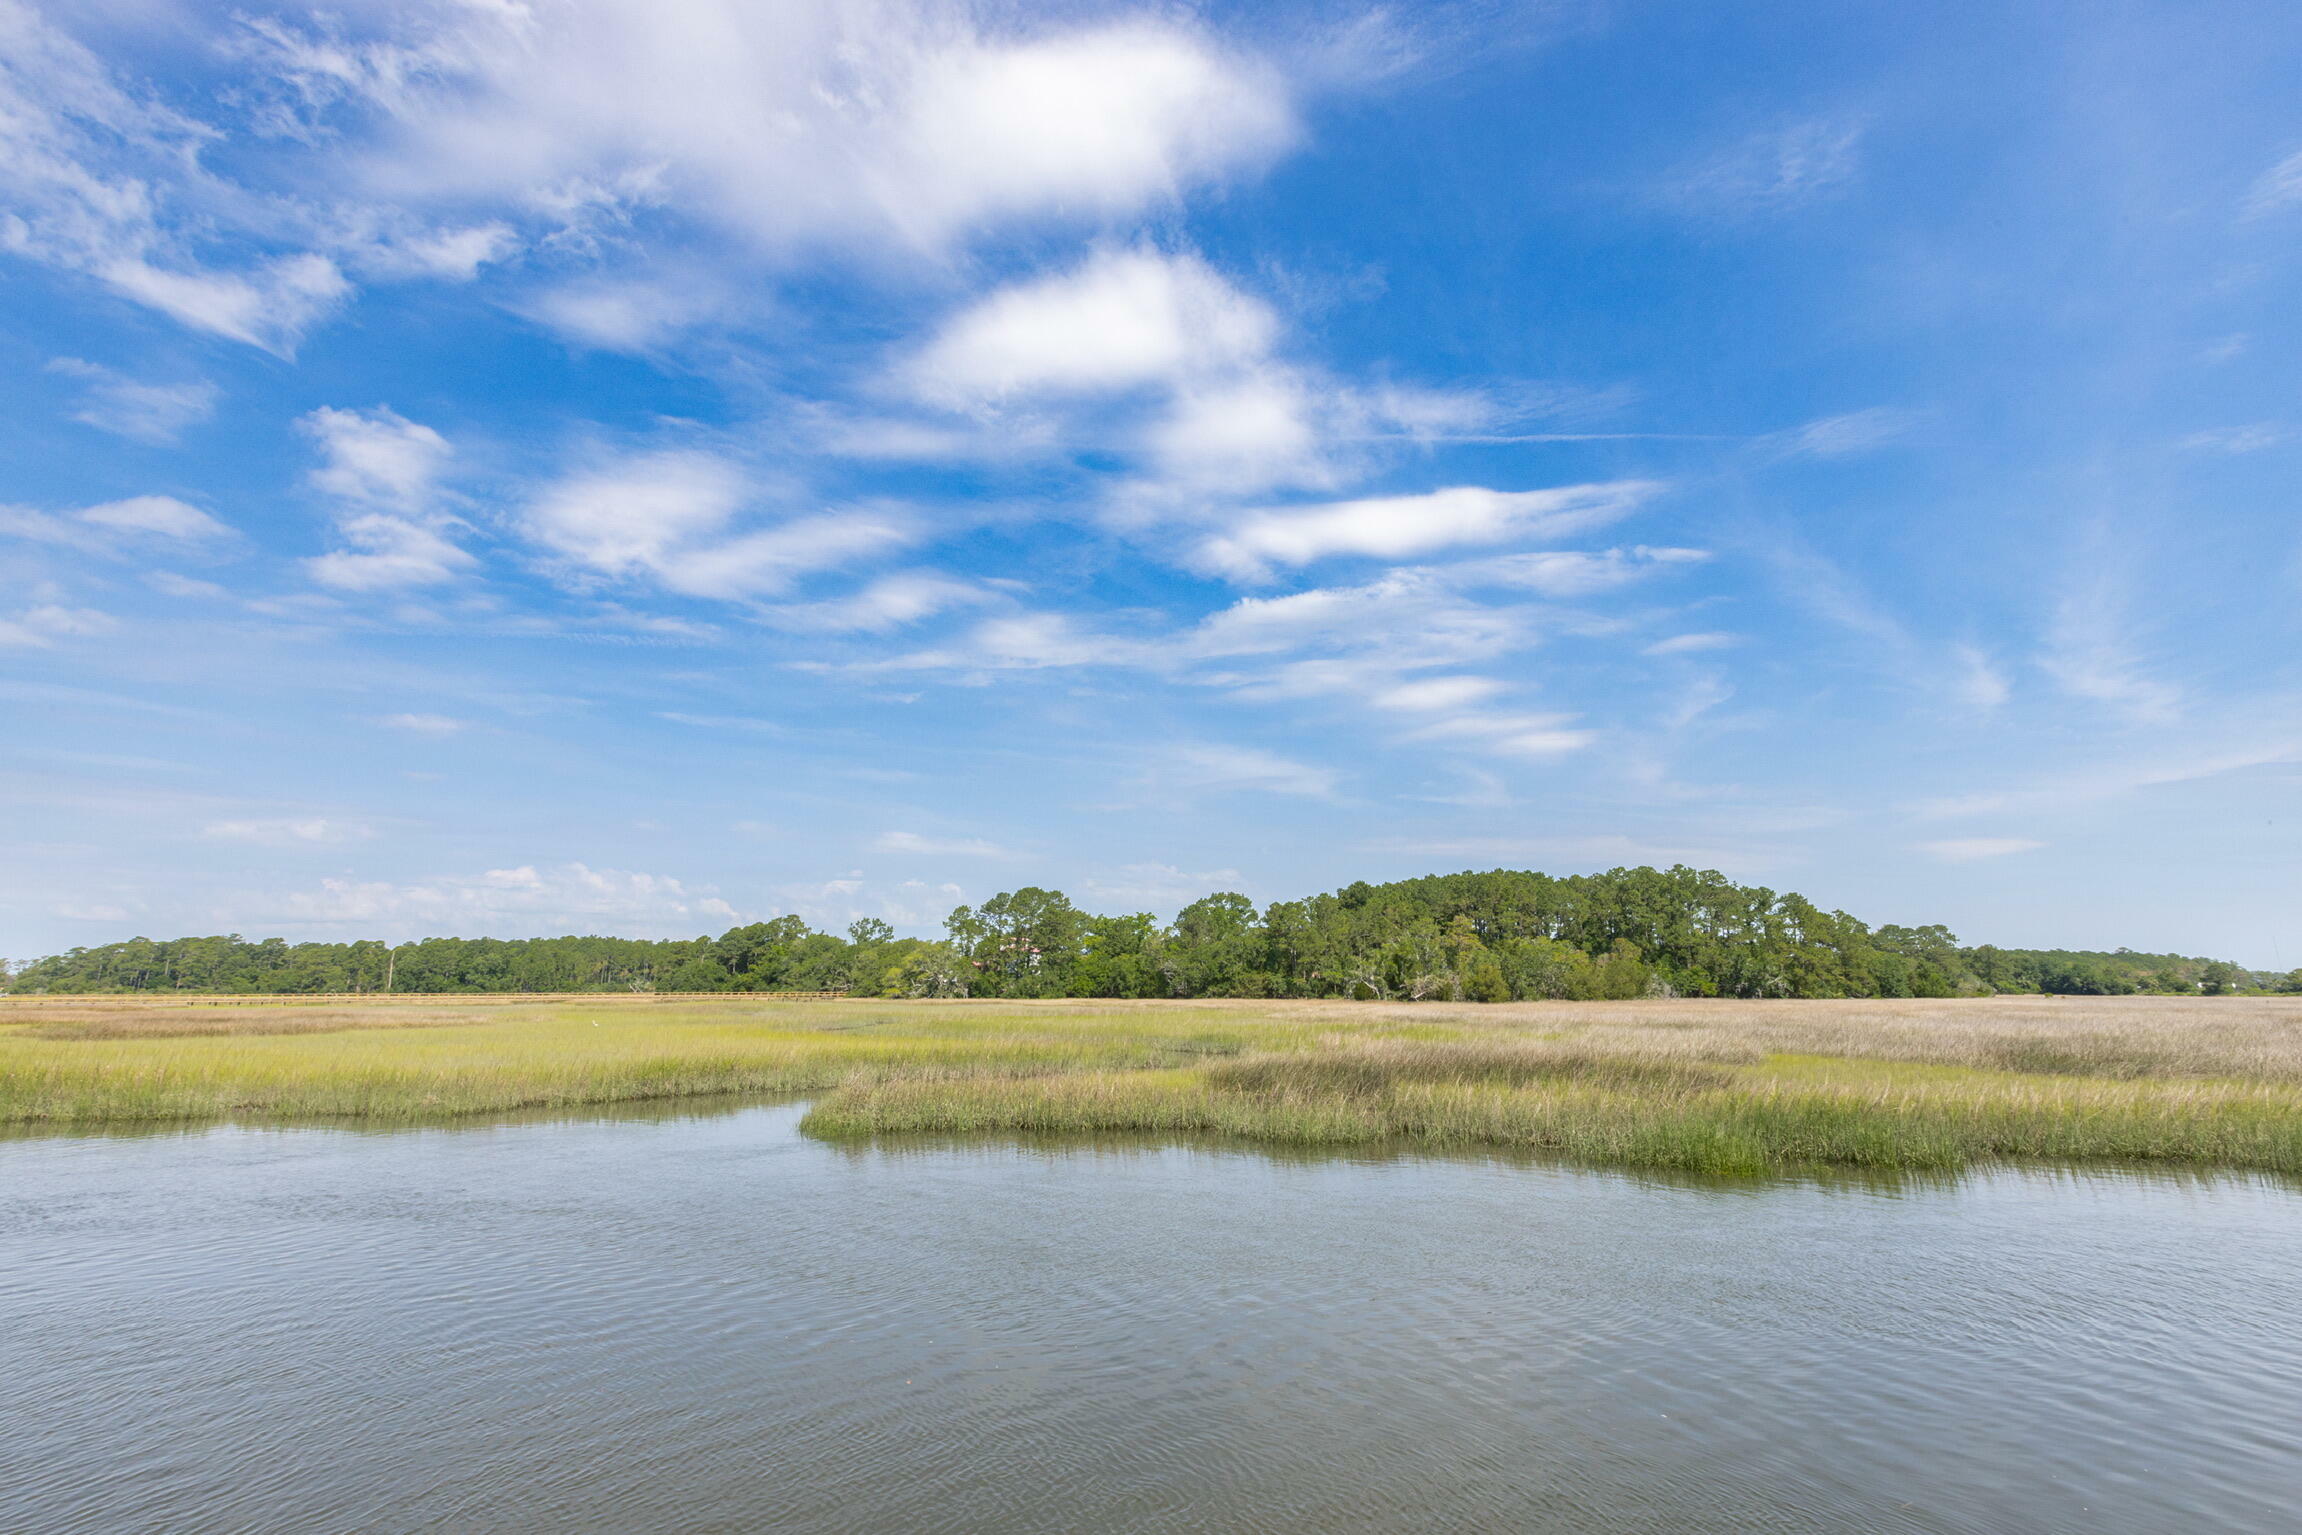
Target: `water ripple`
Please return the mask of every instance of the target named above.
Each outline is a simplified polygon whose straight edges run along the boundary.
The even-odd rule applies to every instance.
[[[1218,1531],[2251,1531],[2302,1527],[2302,1197],[2267,1184],[2004,1173],[1923,1189],[1697,1187],[1476,1159],[1287,1161],[1201,1147],[829,1149],[797,1138],[792,1106],[710,1117],[553,1122],[400,1135],[226,1129],[155,1138],[0,1142],[0,1526],[48,1535],[241,1532]]]

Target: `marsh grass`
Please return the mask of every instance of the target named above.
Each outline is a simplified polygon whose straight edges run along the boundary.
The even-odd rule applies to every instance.
[[[1756,1174],[1826,1165],[1891,1171],[1952,1170],[1991,1157],[2174,1163],[2302,1174],[2302,1005],[2247,999],[2165,1000],[1435,1005],[776,1002],[619,999],[464,1007],[343,1003],[304,1011],[73,1004],[0,1009],[0,1119],[21,1125],[350,1116],[385,1122],[741,1092],[819,1095],[804,1128],[828,1138],[897,1133],[1211,1134],[1297,1147],[1391,1144],[1507,1147],[1593,1162],[1711,1174]]]
[[[438,1009],[401,1009],[388,1012],[350,1008],[304,1010],[293,1013],[258,1010],[194,1013],[187,1011],[106,1013],[95,1008],[61,1009],[0,1020],[20,1027],[19,1037],[52,1040],[145,1040],[173,1038],[339,1033],[357,1030],[454,1027],[490,1021],[485,1012]]]
[[[613,1005],[551,1003],[414,1017],[403,1003],[298,1016],[251,1009],[242,1017],[211,1010],[135,1008],[114,1019],[27,1009],[0,1012],[0,1122],[91,1123],[111,1121],[352,1117],[406,1121],[462,1114],[729,1093],[800,1093],[896,1074],[931,1081],[987,1073],[1023,1076],[1104,1066],[1150,1067],[1240,1045],[1196,1012],[1154,1022],[1137,1016],[940,1004],[859,1013],[855,1004],[732,1002],[635,1006],[616,998]]]

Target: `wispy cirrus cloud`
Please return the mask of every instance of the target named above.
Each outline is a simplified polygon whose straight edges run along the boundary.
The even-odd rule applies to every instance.
[[[1861,171],[1861,145],[1867,125],[1852,118],[1816,117],[1757,132],[1665,181],[1662,191],[1663,200],[1693,211],[1733,216],[1782,211],[1801,206],[1852,185]]]
[[[2264,217],[2302,205],[2302,151],[2298,151],[2280,160],[2268,168],[2253,182],[2242,203],[2242,211],[2249,217]]]
[[[212,417],[220,392],[212,381],[196,380],[168,384],[145,382],[78,358],[57,357],[46,366],[48,372],[82,381],[82,404],[71,414],[74,420],[120,436],[155,445],[173,445],[185,430]]]

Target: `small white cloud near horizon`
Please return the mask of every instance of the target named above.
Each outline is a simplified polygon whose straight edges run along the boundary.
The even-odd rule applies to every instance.
[[[1942,839],[1916,844],[1917,849],[1940,861],[1960,863],[1992,859],[2037,850],[2047,845],[2041,840],[2016,837],[1979,837]]]
[[[378,722],[386,727],[421,735],[442,736],[456,733],[466,728],[466,722],[436,713],[400,713],[382,717]]]

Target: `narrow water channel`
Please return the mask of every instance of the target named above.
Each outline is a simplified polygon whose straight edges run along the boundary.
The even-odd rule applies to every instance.
[[[1276,1158],[1230,1147],[973,1144],[838,1148],[796,1134],[797,1105],[390,1132],[243,1129],[0,1142],[0,1528],[42,1535],[244,1532],[1267,1531],[2263,1532],[2302,1529],[2302,1191],[2258,1180],[2007,1170],[1947,1183],[1695,1185],[1483,1158]]]

